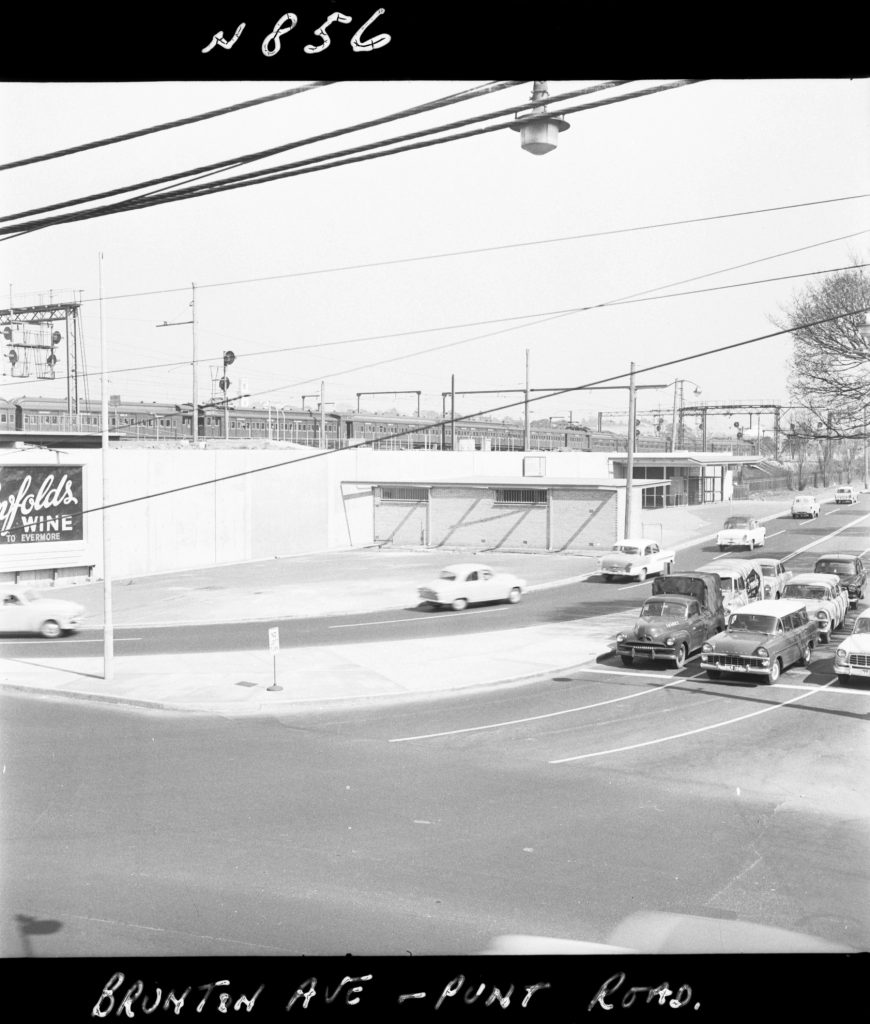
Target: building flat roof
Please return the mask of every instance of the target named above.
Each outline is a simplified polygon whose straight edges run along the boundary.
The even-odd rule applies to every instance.
[[[575,477],[488,477],[476,476],[462,478],[410,480],[370,479],[354,479],[341,481],[344,483],[377,486],[418,487],[466,487],[540,489],[555,488],[623,490],[628,481],[609,478],[579,479]],[[635,480],[631,481],[635,488],[659,486],[669,481],[663,479],[647,480]]]
[[[767,461],[762,456],[740,455],[734,455],[730,453],[694,452],[677,451],[669,453],[658,452],[654,453],[635,453],[632,460],[636,463],[670,465],[685,465],[689,464],[706,465],[737,464],[757,463]],[[627,455],[623,453],[616,453],[608,456],[609,461],[627,462]]]

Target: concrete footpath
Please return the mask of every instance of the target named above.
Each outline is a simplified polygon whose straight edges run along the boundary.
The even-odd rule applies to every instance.
[[[4,658],[0,667],[2,688],[168,710],[229,715],[256,715],[344,703],[350,705],[435,696],[439,693],[526,682],[571,670],[607,652],[616,633],[633,619],[632,613],[603,614],[579,621],[457,636],[283,649],[273,658],[268,649],[267,628],[282,619],[416,608],[418,588],[451,562],[480,561],[526,579],[529,591],[579,582],[597,573],[601,552],[589,555],[515,552],[467,552],[385,548],[331,552],[112,582],[112,620],[115,628],[190,623],[262,621],[263,651],[124,656],[123,641],[116,642],[112,680],[103,679],[103,658],[76,654],[87,633],[58,640],[70,654],[62,658]],[[677,550],[713,537],[728,514],[746,513],[767,521],[787,513],[790,498],[655,511],[657,529],[648,535]],[[83,628],[102,628],[103,588],[101,583],[52,588],[51,595],[76,601],[86,608]],[[480,615],[480,630],[486,630],[486,615]],[[638,590],[638,605],[646,592]]]

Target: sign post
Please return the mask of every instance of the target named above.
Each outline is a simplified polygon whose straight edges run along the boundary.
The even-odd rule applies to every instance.
[[[273,684],[267,688],[267,691],[280,691],[284,689],[277,684],[277,672],[276,665],[279,648],[279,627],[272,627],[268,629],[269,650],[273,657]]]

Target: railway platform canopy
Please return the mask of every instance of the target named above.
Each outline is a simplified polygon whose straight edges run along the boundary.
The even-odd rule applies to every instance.
[[[733,497],[734,474],[742,467],[758,465],[766,460],[752,455],[736,455],[726,452],[677,452],[667,453],[635,453],[633,457],[633,477],[634,481],[657,482],[659,489],[648,489],[644,494],[644,507],[665,507],[671,505],[697,505],[727,501]],[[623,453],[608,458],[614,480],[625,480],[627,473],[627,456]]]

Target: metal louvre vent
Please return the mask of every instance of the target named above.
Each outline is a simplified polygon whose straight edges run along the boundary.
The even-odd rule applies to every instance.
[[[851,653],[848,662],[851,666],[860,667],[864,667],[866,668],[870,667],[870,655],[866,654],[861,654]]]
[[[496,488],[495,504],[548,504],[548,491],[541,489],[519,488]]]
[[[410,501],[428,501],[428,492],[427,488],[406,486],[384,486],[379,488],[379,496],[381,501],[397,501],[401,502]]]

